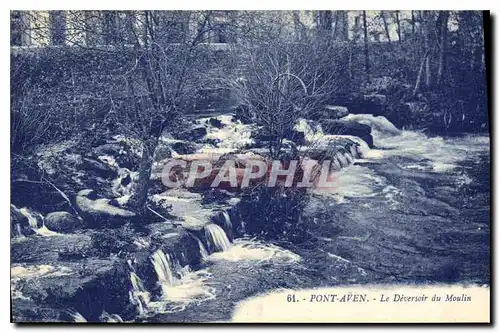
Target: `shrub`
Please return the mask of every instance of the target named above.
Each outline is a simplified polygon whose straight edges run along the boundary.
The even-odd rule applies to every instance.
[[[250,234],[268,239],[282,239],[296,242],[305,240],[307,236],[306,228],[305,224],[301,223],[301,214],[308,200],[308,196],[304,188],[267,187],[264,183],[255,187],[243,191],[240,209],[242,219],[245,223],[245,232]]]

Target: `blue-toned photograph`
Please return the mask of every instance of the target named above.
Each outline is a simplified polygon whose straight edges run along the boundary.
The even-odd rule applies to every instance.
[[[11,323],[317,323],[490,322],[490,264],[491,182],[489,85],[491,66],[490,16],[488,11],[372,10],[253,10],[140,10],[11,10],[10,15],[10,262]]]

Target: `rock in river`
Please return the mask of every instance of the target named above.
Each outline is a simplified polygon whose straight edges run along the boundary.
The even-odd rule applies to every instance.
[[[74,215],[69,213],[65,211],[59,211],[55,212],[52,212],[46,215],[45,220],[45,226],[53,231],[64,233],[71,232],[80,229],[84,226],[83,221]]]
[[[136,216],[134,212],[112,205],[110,199],[102,198],[96,198],[94,190],[87,189],[79,192],[75,200],[76,205],[89,223],[91,227],[117,226],[125,224],[132,218]]]
[[[325,119],[321,121],[321,125],[324,132],[328,134],[343,135],[349,135],[356,136],[362,139],[371,147],[373,147],[373,139],[371,133],[371,127],[354,121],[342,120],[331,120]]]

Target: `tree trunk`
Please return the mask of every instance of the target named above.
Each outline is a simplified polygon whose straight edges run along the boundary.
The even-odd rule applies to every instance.
[[[431,58],[430,54],[431,48],[431,39],[432,19],[430,11],[424,11],[423,21],[424,29],[423,34],[424,32],[424,46],[426,54],[425,61],[425,84],[428,89],[432,86],[432,79]]]
[[[383,22],[384,28],[389,45],[391,42],[390,34],[388,24],[385,13],[385,11],[381,11],[381,13],[380,14]]]
[[[322,32],[326,34],[331,34],[332,28],[332,12],[330,11],[319,11],[319,25]]]
[[[413,9],[411,12],[411,21],[412,33],[412,37],[414,37],[416,32],[415,29],[415,17]]]
[[[344,11],[341,12],[342,22],[342,40],[344,41],[348,41],[349,39],[349,33],[348,16],[348,12],[344,10]]]
[[[300,20],[299,12],[297,11],[293,11],[294,27],[296,38],[297,40],[301,40],[303,37],[303,30],[304,26],[302,22]]]
[[[439,19],[440,27],[440,42],[441,46],[437,77],[437,83],[438,85],[442,84],[443,77],[446,66],[447,39],[448,30],[447,25],[448,25],[449,11],[443,11],[439,13],[440,17]]]
[[[368,37],[367,21],[366,16],[366,10],[362,12],[363,17],[363,21],[364,41],[364,46],[365,66],[365,71],[366,77],[368,82],[370,82],[370,63],[369,58]]]
[[[400,20],[399,11],[397,11],[395,12],[396,24],[397,33],[398,37],[398,40],[401,44],[402,40],[401,27]]]
[[[420,88],[423,74],[424,72],[424,64],[426,63],[428,56],[428,52],[426,52],[421,61],[419,70],[418,74],[414,88],[413,93],[413,97],[415,97]]]
[[[347,41],[348,39],[348,26],[347,11],[343,10],[339,11],[335,11],[335,23],[334,34],[335,38],[343,41]]]
[[[158,141],[158,137],[151,137],[143,142],[143,146],[142,155],[138,171],[139,175],[138,179],[135,193],[131,199],[132,206],[138,214],[142,215],[146,212],[147,197],[149,186],[153,161],[153,155],[157,145]]]

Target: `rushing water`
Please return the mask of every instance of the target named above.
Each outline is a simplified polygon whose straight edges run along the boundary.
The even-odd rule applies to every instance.
[[[145,288],[143,282],[140,277],[139,278],[135,272],[130,272],[130,278],[132,289],[129,293],[129,297],[132,304],[136,306],[140,315],[144,315],[147,309],[150,302],[150,294]]]
[[[158,278],[158,282],[161,286],[162,292],[163,297],[168,298],[168,289],[174,284],[174,279],[171,267],[170,259],[168,255],[164,254],[164,252],[160,249],[155,252],[152,257],[152,261],[156,274]]]
[[[200,255],[203,261],[207,259],[209,255],[207,250],[205,246],[197,236],[196,239],[199,247],[200,253]]]
[[[14,207],[20,213],[27,218],[30,228],[38,235],[46,237],[55,236],[61,235],[58,233],[50,230],[45,226],[44,222],[44,218],[40,213],[34,212],[29,209],[25,207],[18,209]],[[18,223],[16,226],[16,232],[18,237],[23,238],[22,229]],[[39,226],[39,220],[42,221]]]
[[[354,115],[349,118],[371,126],[375,147],[371,149],[358,139],[352,140],[358,143],[358,152],[336,156],[335,160],[344,168],[332,174],[338,186],[330,189],[314,189],[311,201],[304,214],[309,217],[312,232],[317,238],[317,242],[295,245],[289,244],[289,249],[250,239],[236,239],[230,248],[210,254],[206,260],[212,273],[211,282],[216,288],[217,298],[197,306],[188,306],[182,313],[153,317],[152,321],[208,321],[231,320],[231,313],[226,309],[236,302],[258,294],[274,291],[352,284],[377,283],[385,284],[454,283],[458,281],[469,283],[489,283],[489,138],[484,136],[467,136],[456,138],[430,137],[418,132],[399,130],[384,118],[367,115]],[[308,130],[305,122],[307,141],[328,140],[330,136],[323,135],[320,128]],[[242,318],[239,310],[233,319]],[[248,319],[253,313],[244,312]],[[252,298],[260,303],[259,296]]]
[[[209,248],[211,252],[215,252],[228,250],[232,245],[223,229],[219,226],[215,224],[211,223],[204,227],[207,240],[209,244]]]
[[[225,229],[228,230],[232,230],[232,223],[228,212],[224,210],[221,214],[222,214],[224,221]]]
[[[183,225],[199,226],[205,223],[201,231],[207,246],[196,237],[202,263],[197,271],[180,265],[171,254],[159,249],[151,254],[150,261],[155,273],[156,288],[145,287],[146,277],[140,275],[129,260],[130,302],[138,308],[138,321],[166,322],[230,321],[233,310],[250,298],[258,301],[263,293],[367,283],[391,284],[446,283],[489,283],[489,138],[484,136],[467,136],[455,138],[429,137],[419,132],[399,130],[384,118],[367,115],[349,115],[349,119],[371,126],[375,148],[371,149],[357,137],[324,135],[319,127],[313,128],[306,122],[301,124],[309,142],[325,142],[348,137],[359,146],[335,155],[332,176],[336,187],[312,190],[311,199],[304,212],[303,219],[308,225],[312,240],[301,244],[282,243],[274,244],[245,237],[231,241],[224,230],[232,230],[231,218],[227,212],[221,213],[224,228],[214,223],[205,224],[212,211],[201,206],[197,197],[182,197],[173,191],[154,196],[155,201],[171,206],[172,214],[179,216],[188,215]],[[12,281],[14,299],[26,298],[17,284],[21,278],[33,278],[55,274],[68,274],[65,269],[47,265],[12,267]],[[240,138],[247,139],[247,134],[213,130],[212,137],[231,137],[231,149]],[[32,227],[39,235],[42,228],[36,213],[21,209]],[[100,320],[111,322],[123,321],[120,316],[103,312]],[[71,316],[76,322],[86,320],[75,310]],[[235,129],[247,130],[239,125]],[[46,240],[56,241],[59,237]]]

